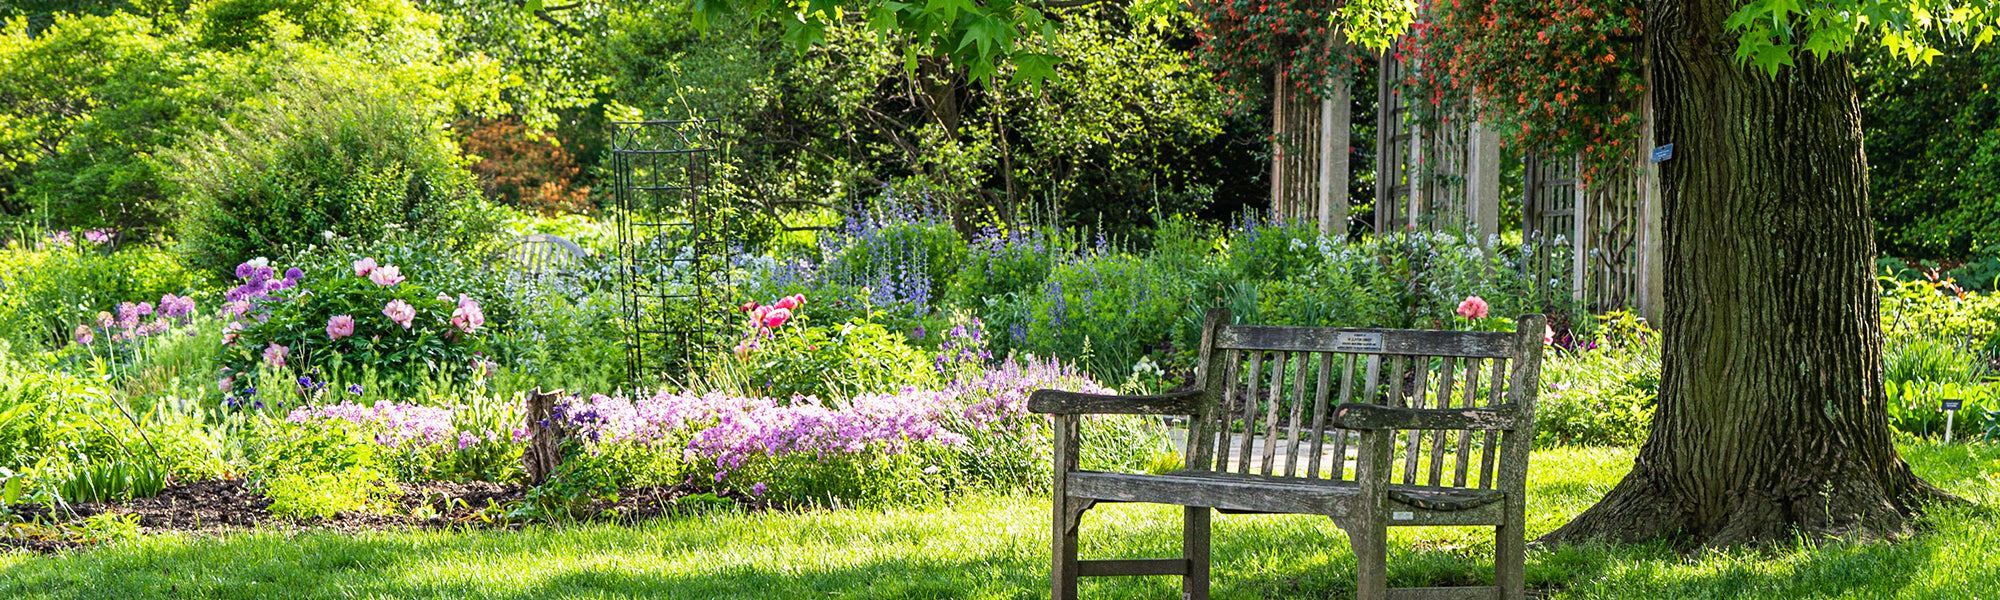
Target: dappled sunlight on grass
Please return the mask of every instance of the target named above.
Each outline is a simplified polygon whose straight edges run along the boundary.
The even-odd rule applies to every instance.
[[[486,598],[516,600],[574,598],[1046,598],[1048,500],[1037,496],[975,495],[953,503],[895,509],[715,515],[626,526],[594,525],[509,532],[305,533],[256,532],[217,538],[166,535],[62,556],[0,555],[0,598]],[[1981,598],[2000,577],[2000,529],[1985,508],[1944,508],[1924,518],[1929,533],[1898,544],[1830,544],[1679,556],[1661,546],[1564,547],[1531,551],[1529,584],[1571,598]],[[1344,534],[1327,519],[1301,516],[1226,515],[1215,518],[1215,591],[1218,598],[1325,598],[1351,595],[1354,562]],[[1536,453],[1529,510],[1532,535],[1548,531],[1602,496],[1630,466],[1631,449],[1555,449]],[[1481,584],[1490,580],[1492,536],[1486,528],[1400,528],[1392,531],[1391,580],[1397,586]],[[1111,504],[1092,509],[1083,522],[1082,553],[1085,558],[1165,557],[1179,553],[1180,510],[1174,507]],[[1952,492],[1983,502],[1999,497],[2000,449],[1985,444],[1951,447],[1907,441],[1904,452],[1918,471]],[[1169,576],[1085,580],[1087,598],[1176,598],[1179,581]]]

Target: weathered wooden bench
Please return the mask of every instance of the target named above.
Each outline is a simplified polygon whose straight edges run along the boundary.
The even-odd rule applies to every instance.
[[[1524,591],[1524,497],[1544,328],[1541,315],[1521,316],[1513,333],[1232,326],[1226,309],[1214,309],[1204,324],[1196,386],[1188,391],[1150,396],[1112,396],[1045,390],[1033,392],[1028,409],[1054,418],[1053,600],[1075,599],[1080,576],[1181,575],[1184,599],[1208,598],[1210,511],[1326,515],[1346,531],[1358,561],[1359,599],[1520,599]],[[1490,587],[1387,588],[1387,527],[1421,525],[1496,526],[1495,576]],[[1182,448],[1185,468],[1161,475],[1081,471],[1078,466],[1080,416],[1090,414],[1185,415],[1189,428]],[[1185,506],[1182,558],[1079,561],[1077,541],[1080,517],[1098,502],[1144,502]]]

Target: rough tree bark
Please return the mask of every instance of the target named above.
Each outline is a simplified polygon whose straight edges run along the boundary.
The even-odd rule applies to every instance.
[[[1544,541],[1606,540],[1628,542],[1668,539],[1685,548],[1790,540],[1796,535],[1891,539],[1910,532],[1911,518],[1925,503],[1950,497],[1916,477],[1895,451],[1886,417],[1873,261],[1875,257],[1857,94],[1847,58],[1803,56],[1773,77],[1733,60],[1736,39],[1722,25],[1738,3],[1733,0],[1648,0],[1648,26],[1652,57],[1657,140],[1675,145],[1673,157],[1661,165],[1666,257],[1663,372],[1651,436],[1638,453],[1632,472],[1602,500]]]

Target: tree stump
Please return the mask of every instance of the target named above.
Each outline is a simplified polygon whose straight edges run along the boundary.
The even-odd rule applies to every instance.
[[[537,486],[546,483],[548,477],[561,463],[560,445],[569,435],[569,429],[555,411],[556,404],[564,395],[562,390],[544,392],[538,388],[528,395],[525,419],[525,426],[530,435],[529,443],[523,454],[523,466],[530,485]]]

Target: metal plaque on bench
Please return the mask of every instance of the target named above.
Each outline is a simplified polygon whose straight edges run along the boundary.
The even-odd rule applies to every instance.
[[[1342,332],[1338,334],[1334,343],[1334,352],[1381,352],[1383,348],[1383,337],[1381,333]]]

